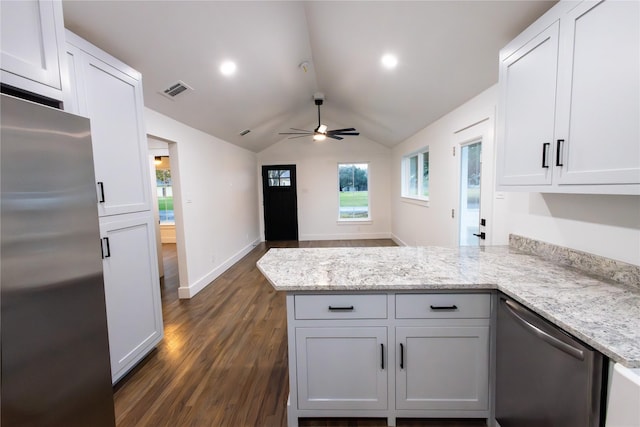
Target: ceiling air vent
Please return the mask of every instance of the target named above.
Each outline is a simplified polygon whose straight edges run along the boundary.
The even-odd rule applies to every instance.
[[[250,130],[248,129],[246,129],[239,133],[240,136],[244,136],[248,134],[249,132],[250,134]]]
[[[174,98],[178,95],[188,90],[194,90],[191,87],[182,81],[178,81],[166,89],[161,92],[164,96],[170,99]]]

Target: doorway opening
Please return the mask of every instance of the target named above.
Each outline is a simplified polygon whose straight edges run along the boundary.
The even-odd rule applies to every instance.
[[[296,165],[270,165],[262,167],[263,198],[265,236],[265,241],[288,240],[298,240]]]
[[[459,246],[476,246],[480,245],[481,237],[480,231],[481,215],[481,179],[482,163],[481,158],[482,144],[481,140],[469,143],[461,146],[460,191],[459,226]]]
[[[181,256],[181,248],[180,239],[182,227],[182,217],[179,211],[180,191],[177,165],[172,164],[172,159],[177,158],[176,149],[176,143],[148,135],[148,149],[151,185],[151,202],[155,218],[158,265],[163,304],[168,297],[170,301],[178,298],[179,278],[180,272],[186,268],[184,257]]]

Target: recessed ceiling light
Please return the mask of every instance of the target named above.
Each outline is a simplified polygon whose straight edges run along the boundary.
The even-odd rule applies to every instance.
[[[232,75],[235,73],[236,69],[236,65],[234,62],[230,61],[226,61],[222,63],[220,67],[220,71],[223,75],[228,76]]]
[[[381,58],[381,62],[384,67],[388,69],[392,69],[396,67],[398,63],[398,58],[391,54],[386,54]]]

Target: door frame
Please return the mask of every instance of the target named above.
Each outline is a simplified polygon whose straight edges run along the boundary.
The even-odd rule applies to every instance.
[[[454,208],[456,213],[455,244],[459,246],[460,238],[460,192],[460,180],[462,163],[461,158],[462,147],[481,141],[481,184],[480,217],[486,219],[486,225],[480,231],[486,232],[486,239],[480,242],[480,246],[488,246],[494,244],[493,203],[495,183],[494,162],[495,155],[494,124],[493,116],[489,116],[462,128],[454,133],[455,165],[456,176],[455,180],[456,184],[456,204]]]
[[[297,189],[297,166],[295,163],[285,164],[264,164],[260,165],[260,171],[259,175],[261,196],[262,196],[262,233],[263,241],[267,241],[266,236],[267,227],[266,216],[265,190],[266,186],[265,175],[267,169],[284,168],[291,169],[291,177],[292,187],[294,187],[295,207],[295,241],[299,240],[299,232],[298,209],[297,198],[298,200]]]

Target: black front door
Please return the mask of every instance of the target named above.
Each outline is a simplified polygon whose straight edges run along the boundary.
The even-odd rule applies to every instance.
[[[295,165],[273,165],[262,167],[264,210],[265,236],[265,240],[269,241],[276,240],[298,240],[297,205],[296,182],[296,169]]]

